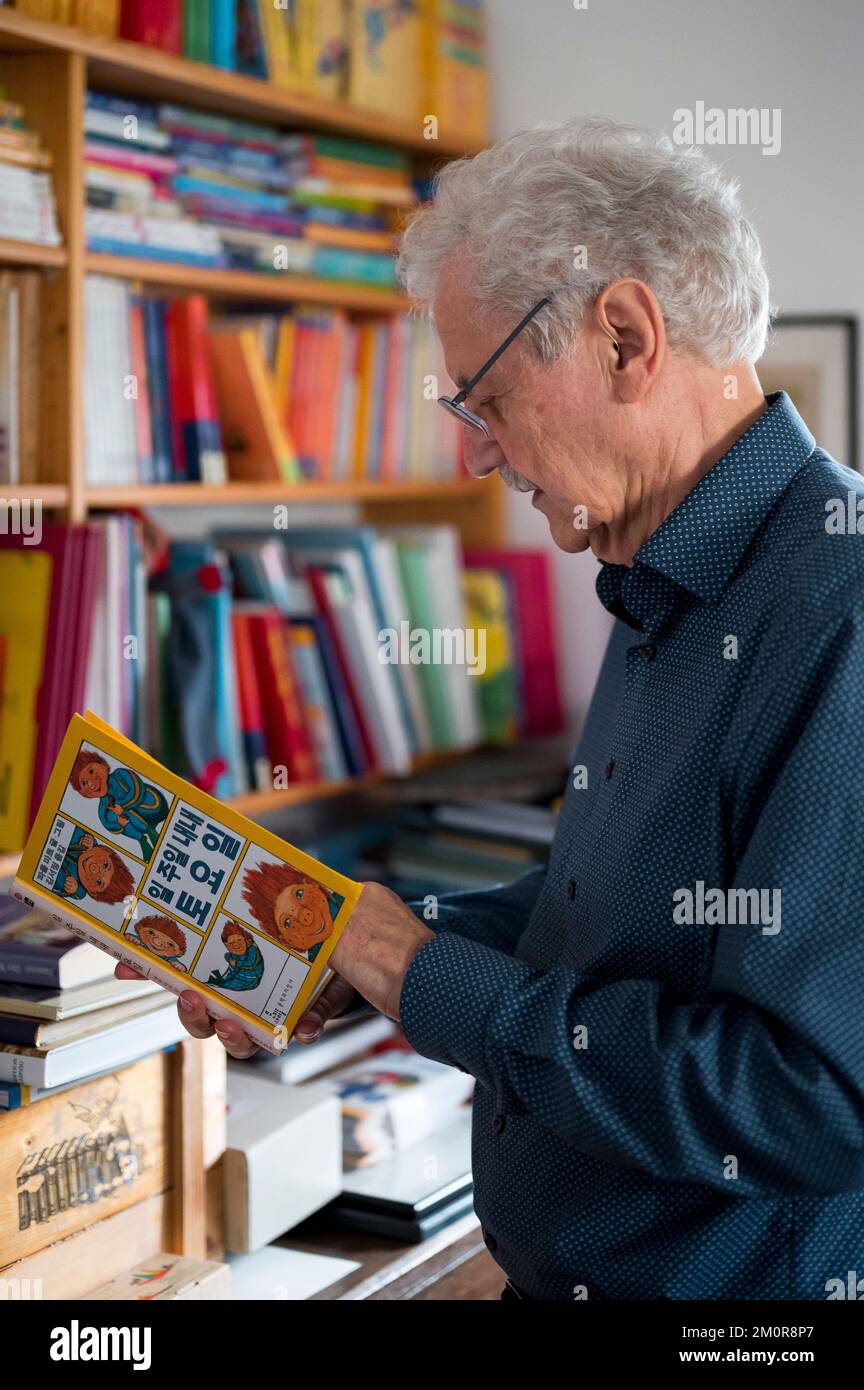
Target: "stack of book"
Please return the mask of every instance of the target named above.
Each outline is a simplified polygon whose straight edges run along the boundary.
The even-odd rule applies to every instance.
[[[40,913],[26,909],[10,897],[0,897],[0,1111],[31,1103],[47,1092],[76,1084],[80,1080],[112,1070],[180,1040],[183,1034],[173,998],[150,980],[118,981],[113,977],[114,959]]]
[[[307,134],[284,135],[276,128],[183,107],[135,102],[115,95],[89,92],[85,109],[87,233],[90,250],[273,273],[285,272],[393,287],[395,280],[393,254],[395,216],[417,201],[406,156],[397,150],[338,137]]]
[[[542,552],[482,551],[482,570],[463,563],[456,531],[447,527],[376,528],[349,526],[221,535],[214,540],[176,542],[156,561],[149,557],[142,523],[127,514],[72,527],[44,527],[42,546],[25,546],[19,536],[0,536],[0,638],[5,639],[5,671],[0,728],[0,851],[20,849],[72,712],[90,707],[166,764],[222,798],[306,783],[409,770],[418,755],[561,729],[554,639],[538,651],[535,633],[552,632],[548,559]],[[472,607],[471,589],[476,578],[499,594],[500,611]],[[513,574],[523,575],[515,594]]]
[[[441,392],[450,389],[436,336],[428,322],[396,316],[352,318],[340,310],[301,306],[291,313],[210,315],[203,295],[169,299],[137,293],[126,281],[90,275],[85,285],[85,411],[87,478],[95,485],[244,481],[293,483],[303,480],[350,482],[366,479],[456,479],[463,475],[461,428],[423,387],[433,379]]]
[[[0,90],[0,237],[54,246],[62,244],[57,222],[51,173],[51,154],[42,147],[39,136],[26,127],[24,107],[20,103],[6,99]]]
[[[42,275],[38,270],[0,270],[0,484],[19,484],[40,479],[40,441],[42,428],[41,391],[42,380],[41,321]]]

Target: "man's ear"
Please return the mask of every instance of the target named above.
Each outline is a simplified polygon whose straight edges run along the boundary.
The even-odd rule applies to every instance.
[[[630,402],[638,400],[650,390],[662,368],[667,346],[665,324],[657,296],[643,281],[629,277],[614,281],[601,292],[595,304],[596,321],[599,328],[612,336],[619,346],[613,370],[613,382],[620,399]]]

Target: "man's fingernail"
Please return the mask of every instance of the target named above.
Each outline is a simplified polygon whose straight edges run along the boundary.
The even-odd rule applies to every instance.
[[[195,1012],[195,1005],[193,1005],[191,1001],[180,995],[179,1001],[180,1007],[187,1012]]]

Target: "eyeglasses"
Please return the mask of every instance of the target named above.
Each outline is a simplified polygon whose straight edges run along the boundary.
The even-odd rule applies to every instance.
[[[547,296],[536,303],[464,388],[454,397],[439,396],[438,403],[465,424],[480,431],[489,439],[490,432],[486,422],[478,415],[466,407],[463,403],[479,382],[503,353],[534,317],[545,305],[551,302],[551,296]]]
[[[546,296],[533,306],[509,335],[462,390],[454,397],[440,396],[437,403],[465,424],[482,432],[486,438],[490,438],[490,431],[485,421],[478,415],[466,407],[463,402],[507,348],[541,309],[552,300],[552,296]],[[620,346],[611,334],[604,330],[612,341],[616,351],[620,353]]]

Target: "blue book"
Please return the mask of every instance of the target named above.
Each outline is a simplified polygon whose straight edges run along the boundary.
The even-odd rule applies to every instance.
[[[166,483],[172,480],[170,403],[165,346],[165,302],[159,299],[143,297],[144,317],[154,473],[154,483]]]
[[[212,65],[227,70],[236,70],[236,5],[234,0],[210,0],[210,24],[209,29],[210,51],[210,61]]]
[[[172,189],[177,195],[198,194],[214,196],[239,202],[251,208],[285,213],[287,209],[287,201],[284,195],[237,188],[218,182],[183,174],[176,174],[172,180]]]

